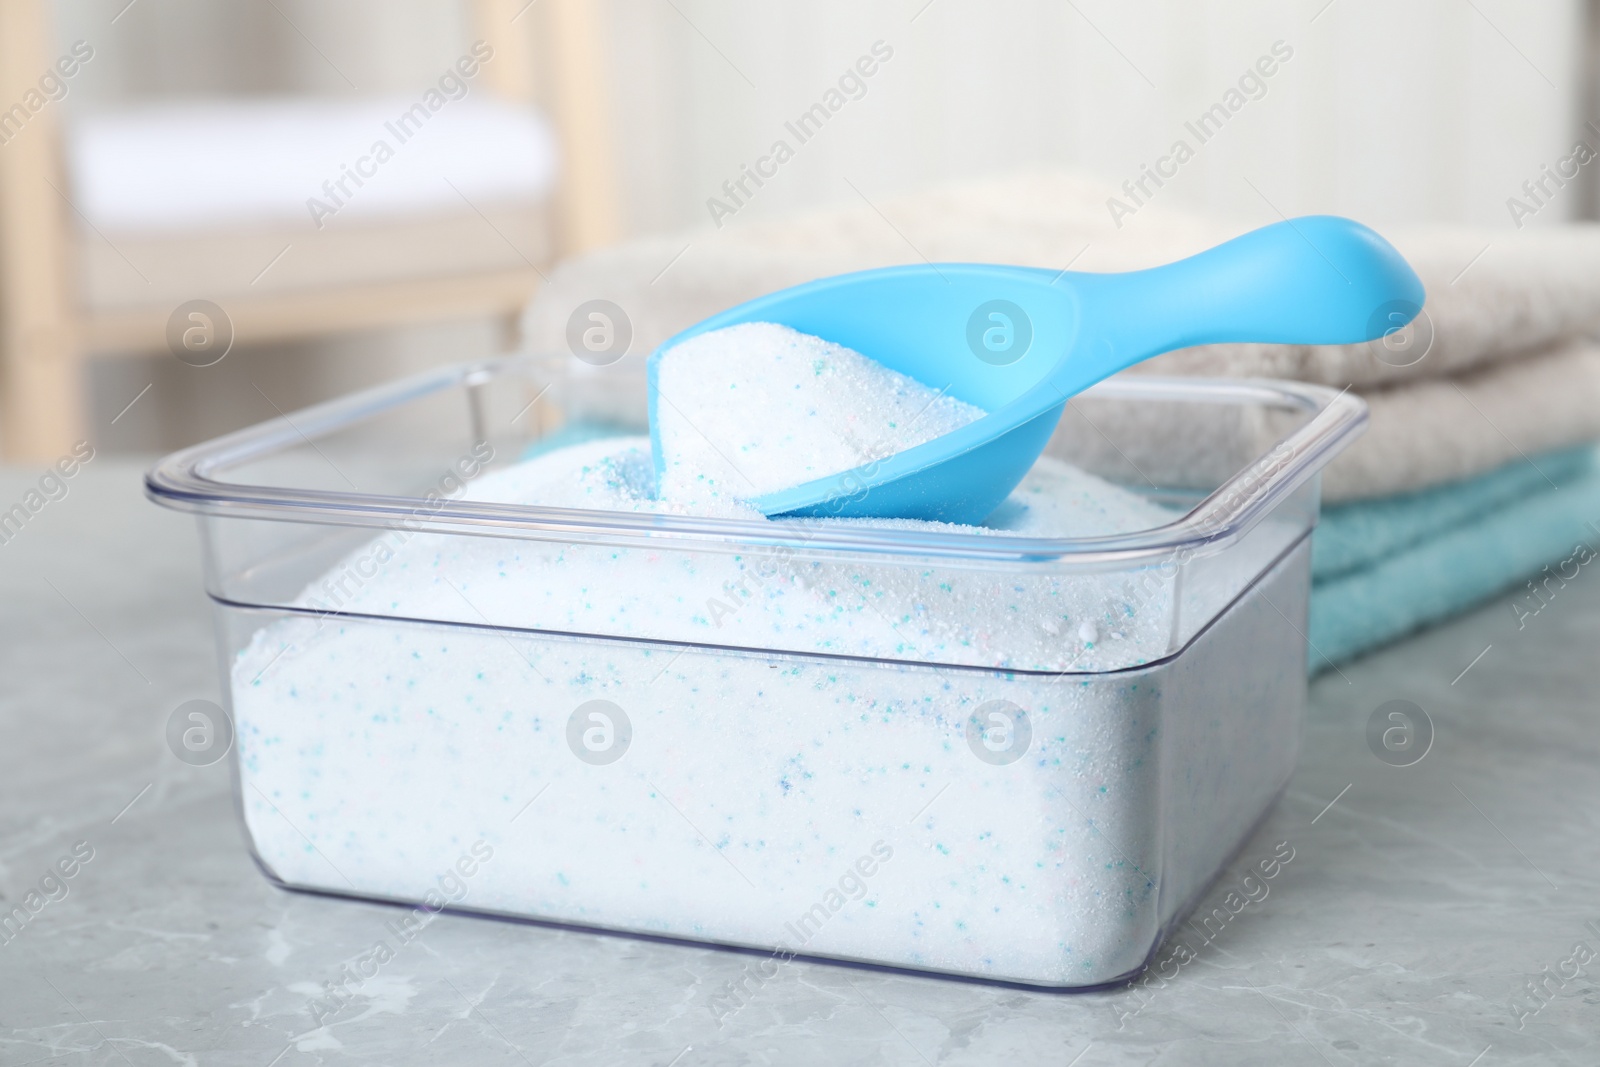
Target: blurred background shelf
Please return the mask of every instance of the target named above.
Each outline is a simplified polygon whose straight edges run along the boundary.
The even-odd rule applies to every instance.
[[[517,316],[557,252],[580,250],[615,236],[615,214],[605,145],[595,134],[605,127],[592,5],[558,0],[537,11],[511,0],[473,0],[457,7],[455,32],[441,41],[431,76],[405,91],[364,92],[300,27],[307,10],[267,4],[266,12],[318,54],[343,84],[320,96],[280,83],[268,94],[227,93],[168,99],[110,92],[79,114],[66,103],[116,58],[106,39],[124,18],[164,20],[173,36],[191,32],[192,5],[151,3],[142,10],[8,0],[0,6],[0,100],[17,101],[0,155],[0,434],[6,459],[48,460],[95,431],[87,360],[94,356],[142,357],[169,348],[168,323],[178,306],[199,298],[219,305],[240,348],[444,320],[488,320],[496,347],[514,344]],[[249,14],[235,14],[233,38],[253,36]],[[535,105],[542,70],[550,80],[548,112]],[[341,42],[341,58],[360,42]]]

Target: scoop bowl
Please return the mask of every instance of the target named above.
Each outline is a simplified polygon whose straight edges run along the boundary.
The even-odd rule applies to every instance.
[[[1425,302],[1423,284],[1395,248],[1369,228],[1339,216],[1308,216],[1272,224],[1180,261],[1135,272],[1098,274],[979,264],[928,264],[883,268],[829,277],[773,293],[717,314],[665,341],[647,362],[649,416],[655,437],[658,360],[672,347],[701,333],[747,322],[772,322],[846,346],[926,385],[985,410],[985,416],[935,439],[898,451],[892,441],[852,469],[759,497],[751,501],[764,515],[906,518],[978,525],[1006,498],[1040,456],[1071,397],[1116,372],[1169,350],[1215,343],[1349,344],[1379,339],[1409,324]]]

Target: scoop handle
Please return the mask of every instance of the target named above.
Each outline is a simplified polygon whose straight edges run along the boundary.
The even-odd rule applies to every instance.
[[[1375,231],[1352,220],[1335,216],[1306,216],[1265,226],[1184,260],[1127,274],[1074,274],[1083,316],[1079,349],[1087,342],[1095,360],[1063,360],[1061,385],[1068,385],[1089,367],[1072,370],[1073,362],[1109,362],[1102,376],[1164,352],[1196,345],[1230,342],[1317,344],[1357,343],[1382,337],[1412,321],[1426,299],[1423,284],[1398,251]]]

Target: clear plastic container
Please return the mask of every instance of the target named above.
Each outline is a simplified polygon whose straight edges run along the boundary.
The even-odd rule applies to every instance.
[[[1048,539],[798,521],[769,523],[502,504],[463,499],[463,482],[599,426],[642,431],[644,384],[635,367],[521,357],[454,367],[296,413],[167,457],[146,478],[156,502],[197,513],[235,736],[236,793],[252,850],[266,874],[283,887],[755,950],[754,982],[795,954],[1061,989],[1101,986],[1135,974],[1275,801],[1296,763],[1305,697],[1309,538],[1318,510],[1318,470],[1362,429],[1366,407],[1355,397],[1299,383],[1113,378],[1073,401],[1050,451],[1169,507],[1170,522],[1111,537]],[[804,628],[774,626],[762,599],[775,587],[820,596],[816,575],[846,575],[908,633],[892,655],[859,655]],[[1114,599],[1130,618],[1123,641],[1054,633],[1038,619],[938,620],[944,640],[922,640],[931,593],[956,591],[978,610],[998,597],[1089,587]],[[361,590],[422,556],[445,565],[429,594],[375,605]],[[448,578],[451,561],[504,558],[498,590]],[[560,585],[576,561],[595,579],[578,591]],[[730,1011],[750,992],[718,993]]]

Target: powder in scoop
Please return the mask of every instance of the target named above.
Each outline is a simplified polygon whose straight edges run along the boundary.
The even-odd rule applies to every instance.
[[[698,335],[662,353],[657,364],[658,405],[654,415],[660,497],[684,505],[747,500],[860,467],[954,431],[982,417],[985,411],[893,370],[849,348],[772,323],[754,321]]]

